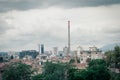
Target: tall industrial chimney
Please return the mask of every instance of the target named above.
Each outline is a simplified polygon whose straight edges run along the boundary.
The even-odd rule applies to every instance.
[[[68,53],[69,55],[71,50],[70,45],[70,21],[68,21]]]

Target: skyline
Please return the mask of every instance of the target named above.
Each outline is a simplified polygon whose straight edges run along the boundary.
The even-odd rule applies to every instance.
[[[87,47],[95,45],[99,47],[109,44],[115,43],[119,43],[120,41],[120,14],[120,1],[118,0],[75,0],[63,0],[65,1],[55,0],[50,1],[48,0],[38,0],[40,1],[34,0],[10,0],[12,1],[6,0],[0,0],[0,51],[8,51],[13,50],[17,51],[27,49],[38,49],[38,44],[45,44],[47,50],[57,46],[61,48],[67,46],[67,21],[70,20],[71,24],[71,46],[73,49],[79,46]]]

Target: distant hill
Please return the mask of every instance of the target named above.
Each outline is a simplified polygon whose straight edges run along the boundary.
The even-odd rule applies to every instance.
[[[99,49],[103,51],[104,51],[104,52],[109,50],[113,50],[116,45],[120,46],[120,43],[115,43],[113,44],[109,44],[104,46]]]

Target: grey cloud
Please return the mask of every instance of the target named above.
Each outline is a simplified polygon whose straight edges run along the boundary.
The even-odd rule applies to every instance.
[[[60,1],[62,2],[59,2],[58,6],[62,6],[68,8],[82,7],[88,7],[101,6],[110,5],[115,4],[119,4],[120,2],[119,0],[72,0],[68,1],[70,0],[65,0],[64,2]]]
[[[116,35],[119,35],[120,37],[120,25],[114,25],[114,28],[111,24],[111,27],[106,27],[102,29],[104,33],[112,35],[110,34],[114,35],[112,34]]]
[[[120,34],[120,29],[119,25],[113,25],[115,26],[112,25],[108,27],[106,27],[103,29],[101,30],[103,31],[102,35],[104,38],[103,39],[103,43],[104,41],[106,45],[107,42],[109,44],[115,42],[120,42],[119,39],[120,41],[120,36],[119,38]]]
[[[35,0],[37,1],[31,0],[4,0],[6,1],[3,0],[1,1],[0,2],[0,7],[1,7],[0,11],[3,12],[13,10],[24,10],[38,7],[40,4],[41,6],[40,2],[40,1]]]
[[[13,10],[25,10],[37,8],[45,8],[54,6],[66,8],[70,8],[83,7],[89,7],[100,6],[109,5],[116,4],[120,4],[120,0],[0,0],[0,11],[3,12]]]
[[[34,37],[31,35],[32,36],[28,35],[30,36],[25,35],[27,36],[23,35],[18,35],[20,36],[15,36],[15,38],[7,36],[9,37],[9,40],[5,40],[3,43],[0,43],[0,49],[2,50],[6,49],[4,50],[8,49],[6,50],[11,50],[13,48],[14,51],[15,49],[20,47],[21,45],[23,47],[33,42],[34,41]]]
[[[107,33],[118,34],[120,35],[120,27],[118,26],[116,27],[111,27],[107,29],[106,30]]]
[[[6,30],[7,31],[13,27],[10,27],[5,21],[1,20],[0,20],[0,35],[4,34],[5,32],[6,34]]]

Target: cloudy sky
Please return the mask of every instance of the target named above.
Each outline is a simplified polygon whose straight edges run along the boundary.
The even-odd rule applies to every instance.
[[[38,49],[38,44],[42,44],[41,43],[45,44],[45,49],[48,50],[52,49],[52,47],[58,46],[60,50],[61,48],[67,45],[67,21],[70,20],[71,22],[71,44],[73,51],[77,46],[81,46],[85,48],[88,47],[95,45],[98,47],[102,47],[104,45],[115,43],[119,43],[120,41],[120,0],[0,0],[0,51],[18,51],[28,49],[26,50],[33,49]]]

